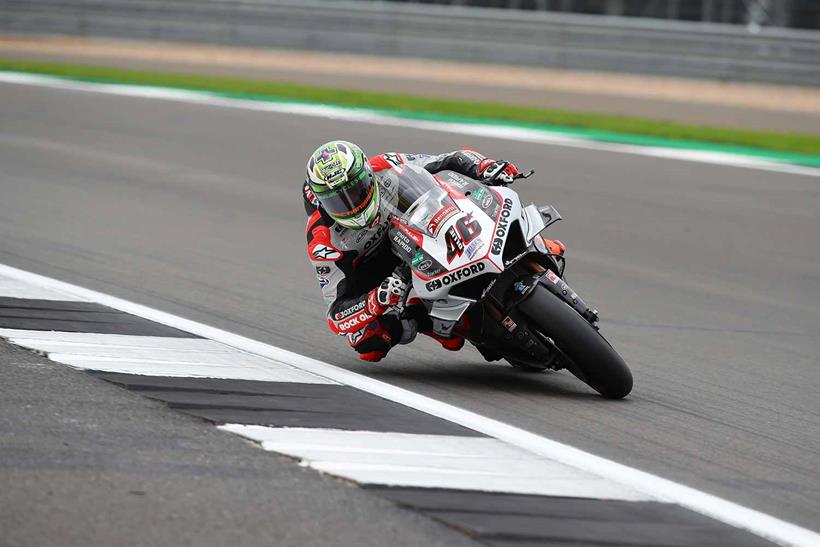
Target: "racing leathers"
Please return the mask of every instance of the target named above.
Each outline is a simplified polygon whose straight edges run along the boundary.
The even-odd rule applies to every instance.
[[[370,227],[357,230],[346,228],[334,222],[323,210],[306,181],[303,189],[304,205],[309,218],[307,224],[307,252],[328,307],[327,313],[328,325],[333,332],[347,337],[347,341],[360,355],[363,360],[378,361],[395,345],[412,341],[417,329],[430,334],[431,324],[423,305],[410,302],[401,320],[394,314],[383,314],[392,302],[387,301],[400,282],[392,273],[401,262],[392,254],[388,238],[389,218],[381,213]],[[432,174],[448,169],[480,181],[499,168],[510,179],[519,173],[513,165],[489,159],[470,148],[439,155],[388,153],[372,157],[368,160],[381,193],[390,194],[392,182],[386,175],[392,169],[392,179],[401,184],[402,166],[406,164],[424,168]],[[463,339],[438,339],[446,349],[457,350],[463,345]]]

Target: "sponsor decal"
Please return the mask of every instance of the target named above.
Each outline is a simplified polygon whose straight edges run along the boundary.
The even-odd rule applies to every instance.
[[[551,270],[547,270],[546,276],[548,280],[554,284],[559,286],[563,295],[568,296],[574,302],[572,303],[577,303],[577,299],[578,297],[577,293],[571,291],[570,287],[559,277]]]
[[[330,274],[331,270],[330,266],[316,266],[315,270],[316,270],[317,275],[325,275]]]
[[[364,335],[364,329],[361,329],[353,333],[347,335],[349,342],[351,346],[355,346],[361,340]]]
[[[452,284],[484,271],[485,267],[484,263],[476,263],[449,273],[437,279],[432,280],[425,285],[426,289],[431,292],[448,285]]]
[[[324,288],[326,286],[330,283],[330,279],[327,276],[323,275],[318,275],[317,278],[319,282],[320,287]]]
[[[404,251],[409,255],[413,255],[414,251],[410,244],[410,240],[404,233],[400,232],[395,232],[393,238],[393,242],[395,243]]]
[[[433,264],[432,260],[428,259],[417,265],[417,269],[421,271],[425,271],[431,268]]]
[[[400,166],[403,162],[399,154],[395,153],[387,153],[383,155],[385,160],[393,166],[396,167]]]
[[[423,236],[411,228],[395,219],[391,220],[395,226],[400,230],[402,234],[411,240],[419,247],[421,247],[423,243]]]
[[[516,329],[517,325],[511,317],[507,316],[502,320],[502,325],[507,331],[512,333],[515,329]]]
[[[423,261],[424,261],[424,255],[423,253],[419,251],[413,256],[411,263],[412,266],[416,266]]]
[[[494,278],[487,286],[482,293],[481,298],[482,299],[484,299],[493,287],[495,284],[498,278]]]
[[[487,194],[487,189],[482,187],[475,190],[472,194],[472,198],[478,203],[480,203]]]
[[[365,322],[367,322],[372,316],[365,312],[361,312],[354,316],[344,321],[337,324],[337,328],[342,331],[349,331]]]
[[[368,237],[363,246],[363,250],[367,251],[376,244],[380,242],[387,228],[387,223],[379,224],[375,231],[369,230],[359,230],[355,242],[357,245],[366,237]]]
[[[458,212],[458,208],[452,204],[448,204],[435,213],[427,225],[427,230],[433,237],[437,236],[441,225]]]
[[[501,254],[503,247],[509,224],[509,220],[513,203],[511,199],[505,197],[495,233],[495,237],[493,241],[491,250],[492,254],[497,255]]]
[[[380,156],[390,168],[394,172],[401,176],[404,172],[405,167],[404,165],[404,161],[400,154],[394,153],[387,153]]]
[[[483,200],[481,203],[481,207],[486,210],[487,209],[493,204],[494,199],[492,195],[487,195]]]
[[[364,309],[365,305],[365,301],[360,301],[346,309],[336,313],[334,316],[334,319],[341,320],[355,313]]]
[[[335,188],[345,182],[347,182],[346,178],[341,178],[345,173],[344,169],[340,168],[333,171],[329,171],[325,169],[322,170],[322,177],[328,181],[328,186]],[[340,161],[338,165],[341,165]]]
[[[517,281],[514,286],[514,290],[520,294],[523,294],[529,287],[522,282],[523,281]]]
[[[492,204],[485,211],[486,214],[492,218],[497,218],[501,207],[501,203],[493,199]]]
[[[448,263],[452,263],[453,259],[462,255],[465,247],[463,242],[454,225],[452,226],[446,232],[445,240],[447,248],[447,253],[446,258]]]
[[[484,245],[484,241],[480,239],[476,239],[466,247],[465,252],[469,258],[473,258]]]
[[[319,243],[315,245],[311,248],[311,257],[317,261],[336,261],[342,257],[342,253],[334,247]]]
[[[470,181],[458,174],[453,172],[447,174],[448,182],[460,189],[462,189],[469,185]]]
[[[342,165],[341,161],[337,159],[337,160],[331,162],[323,165],[320,169],[323,173],[324,172],[331,170],[340,168]]]

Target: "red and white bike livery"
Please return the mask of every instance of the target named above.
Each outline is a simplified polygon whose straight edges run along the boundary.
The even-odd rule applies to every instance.
[[[565,261],[561,254],[553,254],[540,233],[561,218],[553,206],[522,205],[516,191],[504,186],[488,186],[451,171],[443,171],[434,176],[420,167],[400,165],[394,174],[398,191],[390,192],[386,208],[390,216],[389,236],[393,253],[406,265],[396,273],[412,279],[412,291],[427,307],[436,334],[447,337],[456,333],[468,339],[489,360],[505,359],[517,368],[530,371],[567,369],[605,397],[622,398],[632,389],[632,376],[625,363],[598,331],[598,317],[563,280]],[[383,184],[389,187],[393,182],[389,173]]]

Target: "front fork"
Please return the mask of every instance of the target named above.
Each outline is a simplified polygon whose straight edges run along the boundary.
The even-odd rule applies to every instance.
[[[482,306],[475,310],[479,315],[477,324],[481,325],[481,333],[474,332],[471,339],[488,360],[506,357],[554,368],[562,368],[564,364],[563,356],[542,333],[529,328],[529,319],[518,311],[519,305],[530,296],[537,286],[541,285],[568,304],[597,329],[598,316],[596,311],[588,307],[583,301],[554,270],[558,267],[550,256],[532,254],[520,260],[500,276],[484,297]]]
[[[527,260],[526,265],[534,274],[539,275],[538,282],[548,290],[563,300],[574,309],[592,325],[597,331],[599,318],[598,311],[589,307],[565,281],[560,277],[550,268],[546,268],[534,260]]]

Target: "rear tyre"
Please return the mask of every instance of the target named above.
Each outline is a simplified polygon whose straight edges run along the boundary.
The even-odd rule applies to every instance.
[[[530,326],[553,340],[555,344],[572,362],[572,366],[567,367],[574,375],[594,389],[605,398],[620,399],[629,394],[633,386],[633,378],[628,366],[618,354],[590,323],[569,306],[545,288],[539,285],[527,299],[519,305],[519,310],[525,314],[532,322]]]

